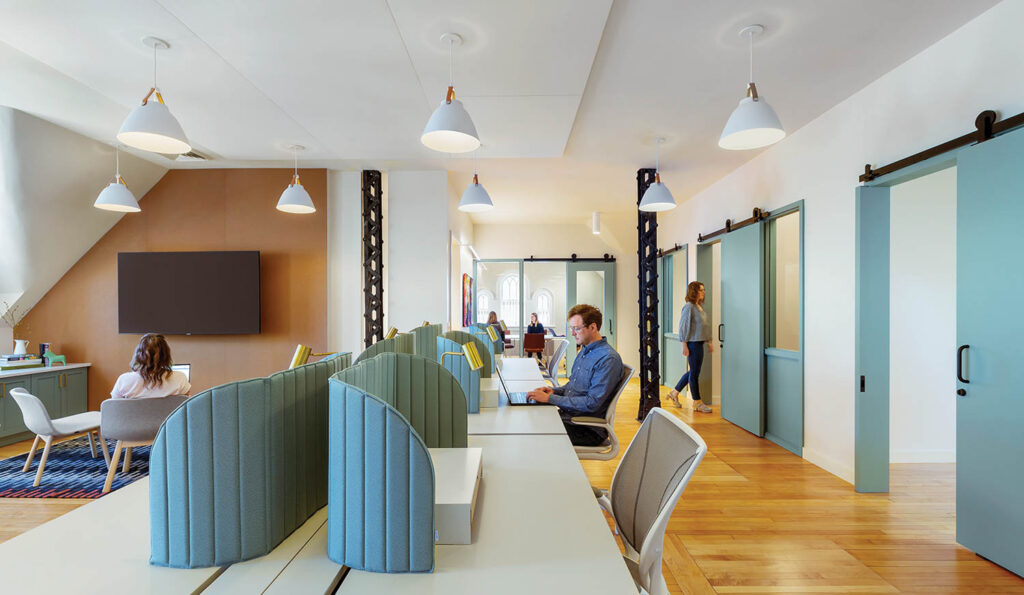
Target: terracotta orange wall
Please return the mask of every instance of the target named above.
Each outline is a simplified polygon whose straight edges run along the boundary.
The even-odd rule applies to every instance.
[[[25,317],[33,350],[41,340],[52,342],[54,351],[66,355],[69,362],[89,362],[89,408],[97,411],[119,375],[127,370],[139,335],[118,335],[116,254],[129,251],[179,251],[260,250],[261,263],[261,334],[252,335],[167,336],[175,362],[191,363],[192,394],[229,381],[267,375],[287,367],[298,342],[322,352],[326,342],[326,170],[302,170],[300,176],[318,211],[312,215],[285,214],[274,207],[292,172],[278,169],[233,169],[229,170],[170,170],[140,201],[142,213],[126,215],[80,259]],[[60,232],[56,229],[46,249],[60,249]],[[202,291],[202,287],[169,287],[168,291]]]

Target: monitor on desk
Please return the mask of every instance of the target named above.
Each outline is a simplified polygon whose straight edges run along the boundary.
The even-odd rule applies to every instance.
[[[187,363],[183,364],[174,364],[171,366],[171,370],[183,373],[188,381],[190,381],[190,364]]]

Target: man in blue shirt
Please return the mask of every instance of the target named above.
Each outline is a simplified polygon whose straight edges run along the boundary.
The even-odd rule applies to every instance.
[[[621,358],[600,334],[602,315],[598,308],[585,304],[579,304],[570,309],[568,318],[570,329],[577,343],[582,346],[574,361],[570,379],[564,386],[556,388],[542,387],[529,392],[529,397],[538,402],[556,405],[572,444],[582,446],[598,446],[607,439],[607,432],[603,429],[576,425],[570,422],[571,417],[584,416],[603,417],[624,371]]]

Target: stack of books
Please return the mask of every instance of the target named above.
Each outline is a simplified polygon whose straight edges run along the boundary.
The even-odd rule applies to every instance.
[[[44,361],[36,354],[30,353],[28,354],[8,354],[0,355],[0,371],[17,370],[44,367]]]

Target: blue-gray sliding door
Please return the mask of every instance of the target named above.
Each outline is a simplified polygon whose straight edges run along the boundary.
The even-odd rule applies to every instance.
[[[758,436],[764,436],[764,309],[763,305],[764,287],[764,247],[763,224],[759,222],[724,235],[721,244],[721,293],[723,337],[721,376],[722,380],[721,411],[723,418]]]

